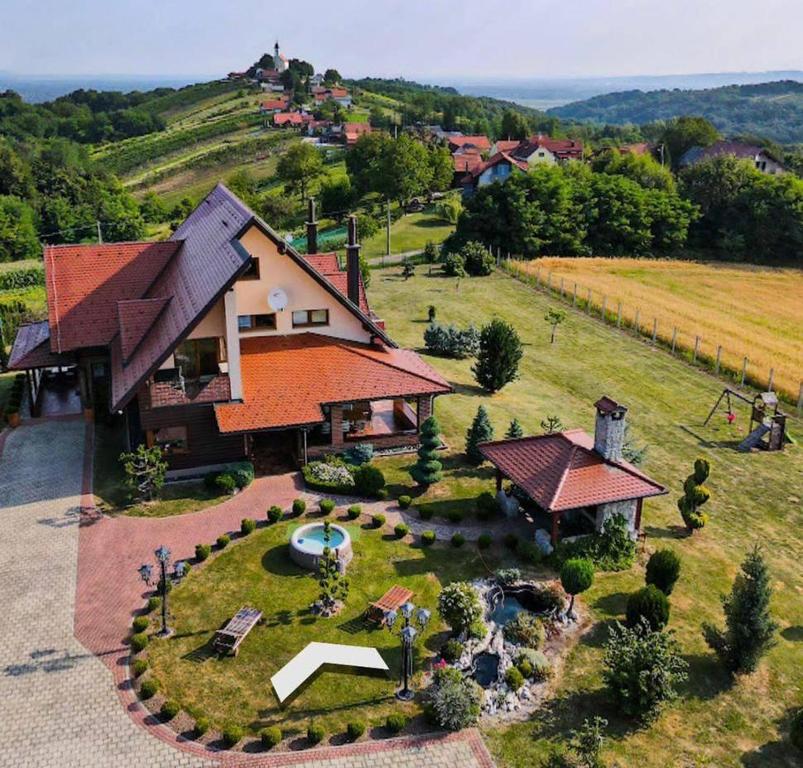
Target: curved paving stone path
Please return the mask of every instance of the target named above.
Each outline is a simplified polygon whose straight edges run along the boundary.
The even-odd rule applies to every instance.
[[[192,556],[196,542],[213,541],[221,532],[238,530],[241,517],[263,518],[268,504],[288,505],[300,492],[295,475],[258,479],[248,491],[201,513],[161,519],[95,517],[81,513],[90,506],[91,463],[84,461],[85,440],[91,457],[91,433],[80,420],[34,421],[0,437],[0,603],[6,608],[0,642],[0,766],[58,768],[204,766],[372,768],[490,768],[493,764],[477,731],[429,738],[405,738],[300,752],[257,755],[214,752],[182,739],[166,726],[157,725],[137,700],[128,682],[126,637],[132,616],[145,597],[135,569],[161,542],[168,545],[178,559]]]

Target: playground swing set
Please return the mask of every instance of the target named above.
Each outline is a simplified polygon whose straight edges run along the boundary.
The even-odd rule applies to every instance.
[[[752,399],[732,389],[725,387],[704,422],[706,426],[724,401],[727,409],[726,416],[728,424],[733,424],[737,418],[733,408],[733,400],[739,400],[751,406],[751,414],[748,434],[738,446],[738,450],[746,452],[756,448],[771,451],[783,450],[785,442],[793,442],[786,429],[786,414],[780,411],[776,393],[771,391],[758,394]]]

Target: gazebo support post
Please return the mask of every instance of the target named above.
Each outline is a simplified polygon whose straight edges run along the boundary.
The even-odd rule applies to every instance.
[[[501,471],[497,467],[496,472],[496,490],[498,494],[502,490],[503,476]]]
[[[551,512],[552,520],[551,543],[553,547],[557,546],[558,541],[559,519],[559,513],[555,512]]]
[[[641,533],[641,521],[643,502],[643,498],[639,498],[637,501],[635,519],[635,530],[636,534]]]

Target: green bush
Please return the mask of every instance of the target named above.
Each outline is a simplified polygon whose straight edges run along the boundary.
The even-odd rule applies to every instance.
[[[529,660],[524,659],[519,662],[517,662],[516,667],[519,671],[524,679],[528,679],[532,678],[534,670],[532,665]]]
[[[376,499],[380,501],[386,501],[389,495],[387,488],[381,488],[376,494]]]
[[[276,505],[272,505],[267,512],[267,518],[270,523],[274,524],[278,522],[282,519],[283,515],[283,511],[280,507]]]
[[[349,721],[347,725],[346,732],[349,740],[353,742],[357,740],[365,733],[366,729],[365,722],[357,720]]]
[[[195,556],[198,561],[204,561],[208,558],[211,553],[211,546],[207,544],[197,544],[195,548]]]
[[[224,744],[227,748],[231,748],[237,745],[244,737],[244,729],[239,726],[228,726],[222,730],[222,739]]]
[[[465,267],[465,258],[460,252],[453,252],[446,255],[443,261],[443,269],[446,275],[453,277],[461,277],[466,274]]]
[[[394,532],[397,538],[401,539],[408,534],[409,530],[409,526],[403,523],[398,523],[394,528]]]
[[[149,664],[146,658],[142,658],[135,659],[131,668],[134,676],[139,677],[147,671]]]
[[[544,642],[545,634],[543,623],[538,617],[531,613],[526,611],[520,611],[513,619],[504,626],[504,636],[509,641],[536,650],[540,649]]]
[[[484,611],[476,589],[469,582],[452,582],[444,587],[439,594],[438,603],[438,612],[443,621],[451,627],[455,635],[469,629],[476,623],[482,621]]]
[[[359,466],[369,463],[374,455],[374,450],[372,444],[362,443],[349,448],[342,456],[348,465]],[[362,234],[365,237],[364,231]]]
[[[260,732],[260,739],[263,747],[270,749],[278,745],[282,740],[282,733],[280,728],[276,726],[263,728]]]
[[[302,499],[298,498],[293,501],[292,506],[292,512],[294,516],[300,516],[305,512],[306,508],[306,502]]]
[[[659,549],[651,555],[646,566],[646,583],[654,585],[666,595],[670,595],[680,574],[681,560],[674,551],[669,549]]]
[[[132,635],[130,642],[131,651],[135,654],[141,652],[146,648],[149,642],[149,637],[144,631],[136,634]]]
[[[456,548],[462,547],[465,543],[465,537],[459,532],[455,532],[452,536],[450,541],[452,546]]]
[[[388,730],[395,734],[401,732],[406,726],[408,722],[408,718],[402,713],[393,713],[387,716],[385,725]]]
[[[485,491],[479,495],[476,502],[477,516],[481,521],[487,521],[494,517],[499,512],[499,506],[496,498],[492,493]]]
[[[492,541],[492,536],[488,533],[483,533],[478,537],[477,544],[480,549],[487,549],[491,547]]]
[[[790,741],[799,751],[803,752],[803,708],[801,708],[793,715],[790,725]]]
[[[398,503],[400,508],[404,510],[408,509],[412,502],[412,498],[408,495],[401,495],[398,499]]]
[[[354,473],[354,484],[358,494],[368,497],[374,497],[385,487],[385,479],[382,471],[378,468],[370,464],[366,464],[359,467]]]
[[[233,463],[227,467],[227,473],[232,476],[238,489],[243,489],[253,482],[255,475],[254,467],[252,463],[247,461]]]
[[[140,687],[140,696],[144,701],[151,698],[159,691],[159,684],[157,678],[150,678],[143,681]]]
[[[457,524],[463,521],[464,515],[460,510],[453,509],[448,511],[447,515],[447,519],[453,524]]]
[[[510,568],[503,568],[496,571],[494,575],[497,582],[503,586],[509,586],[521,580],[521,572],[518,568],[512,567]]]
[[[385,523],[386,519],[385,515],[381,514],[374,514],[371,518],[372,526],[377,529],[382,527]]]
[[[362,512],[362,509],[360,505],[353,505],[348,508],[347,513],[347,517],[351,520],[355,520],[359,518]]]
[[[461,657],[464,650],[464,644],[455,638],[451,638],[441,647],[440,651],[441,657],[446,661],[450,663],[454,663]]]
[[[355,490],[354,467],[348,465],[341,459],[334,457],[328,457],[323,461],[313,461],[302,467],[302,473],[307,487],[324,493],[345,494],[353,494]]]
[[[516,534],[512,533],[507,533],[504,537],[503,542],[505,547],[513,552],[517,550],[520,542],[519,538]]]
[[[222,534],[216,539],[216,544],[219,549],[223,549],[230,543],[231,539],[228,534]]]
[[[427,530],[421,533],[421,541],[423,545],[428,546],[432,544],[436,541],[436,533],[431,530]]]
[[[241,534],[245,536],[251,534],[256,528],[256,520],[249,518],[243,518],[241,521]]]
[[[565,561],[561,567],[560,574],[561,583],[563,588],[571,597],[568,613],[572,615],[575,596],[585,591],[591,587],[594,577],[594,567],[592,561],[588,559],[574,558]]]
[[[454,731],[458,731],[476,723],[481,712],[482,691],[475,681],[464,677],[460,671],[449,667],[437,671],[434,676],[434,682],[429,690],[425,707],[428,716],[439,726]]]
[[[147,612],[151,613],[156,610],[161,606],[161,598],[157,596],[153,596],[148,599],[147,606]]]
[[[551,674],[551,666],[549,661],[543,652],[528,648],[522,648],[516,656],[516,665],[521,669],[524,664],[531,670],[530,675],[524,675],[538,681],[543,681],[549,678]]]
[[[331,514],[334,510],[336,505],[334,500],[326,498],[320,500],[319,505],[319,509],[322,515],[327,515]]]
[[[434,515],[434,510],[430,507],[419,507],[418,511],[420,519],[427,521],[431,519]]]
[[[148,627],[150,623],[148,616],[138,616],[133,619],[132,625],[133,633],[138,634],[144,632]]]
[[[217,489],[222,493],[233,494],[237,486],[233,475],[226,473],[222,473],[217,476],[215,482]]]
[[[628,626],[634,628],[640,625],[642,618],[647,621],[652,631],[660,631],[668,624],[670,609],[669,602],[665,594],[655,586],[651,584],[631,594],[627,602],[626,613]]]
[[[476,241],[470,241],[460,249],[460,254],[463,258],[466,272],[472,276],[485,276],[490,275],[494,268],[495,264],[495,260],[492,254],[480,243]]]
[[[322,725],[311,723],[307,729],[307,740],[312,744],[319,744],[325,737],[326,733],[324,728]]]
[[[505,680],[507,684],[512,690],[516,691],[520,689],[524,683],[524,678],[520,670],[515,666],[510,666],[505,673]]]
[[[200,717],[195,720],[194,729],[194,733],[196,737],[200,737],[206,734],[210,727],[210,723],[208,719],[204,717]]]
[[[163,720],[169,721],[175,718],[181,710],[180,705],[174,700],[167,699],[162,705],[160,709],[160,715]]]

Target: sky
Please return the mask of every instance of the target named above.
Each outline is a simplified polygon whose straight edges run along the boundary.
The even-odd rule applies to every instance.
[[[490,79],[699,73],[803,69],[803,0],[605,0],[503,0],[306,0],[299,2],[265,0],[0,0],[0,70],[17,74],[108,75],[112,74],[215,76],[246,68],[278,40],[285,55],[308,60],[321,70],[332,66],[348,77],[374,75],[433,81],[457,79],[467,82]]]

